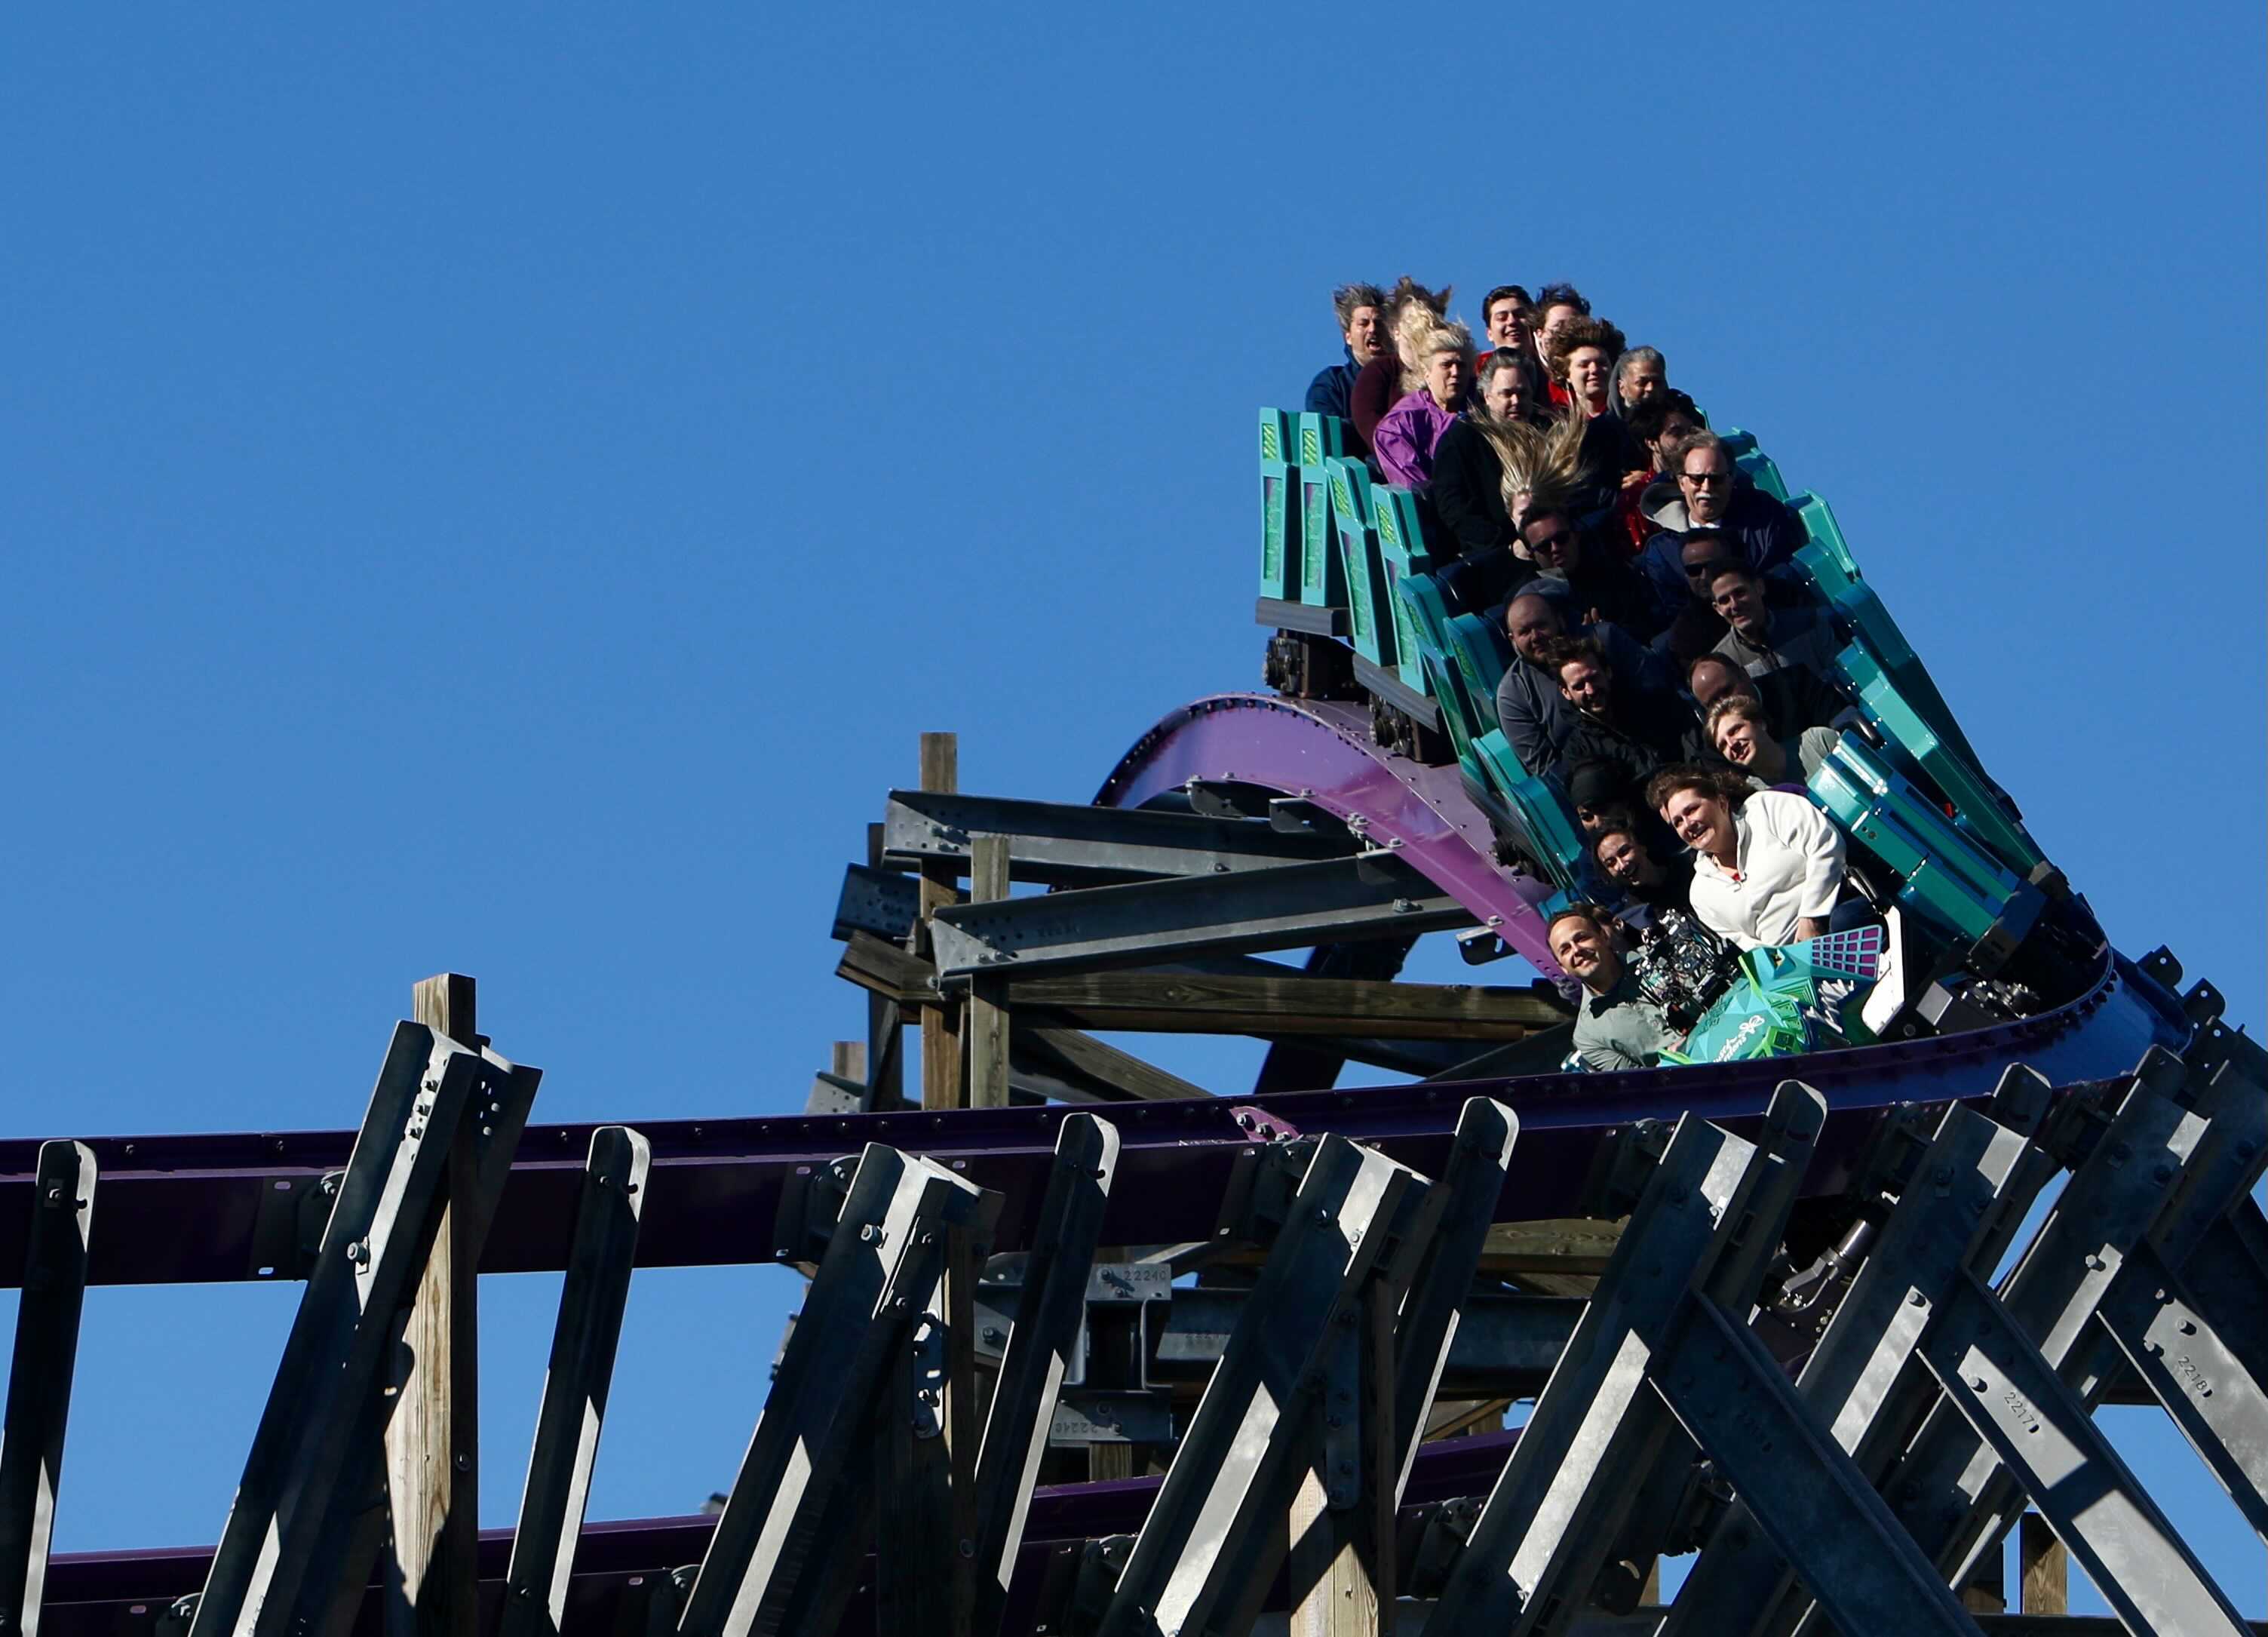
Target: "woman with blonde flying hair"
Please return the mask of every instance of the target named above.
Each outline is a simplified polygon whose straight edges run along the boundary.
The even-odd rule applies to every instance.
[[[1432,315],[1420,306],[1403,336],[1404,356],[1416,361],[1415,384],[1379,422],[1372,443],[1378,467],[1390,483],[1421,490],[1431,485],[1436,446],[1466,406],[1476,350],[1470,334],[1462,323],[1423,322]]]
[[[1451,286],[1433,292],[1404,275],[1387,298],[1386,317],[1390,344],[1362,367],[1350,393],[1349,417],[1364,450],[1371,450],[1377,424],[1412,385],[1403,380],[1408,357],[1399,351],[1406,332],[1414,329],[1420,335],[1441,320],[1451,295]]]

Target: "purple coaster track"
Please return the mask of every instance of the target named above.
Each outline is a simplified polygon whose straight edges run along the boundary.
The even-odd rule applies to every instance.
[[[1095,797],[1099,805],[1135,808],[1196,778],[1253,784],[1311,801],[1362,831],[1373,843],[1392,847],[1550,978],[1563,976],[1548,952],[1539,906],[1555,891],[1551,885],[1494,864],[1491,826],[1467,796],[1457,767],[1431,767],[1380,748],[1370,738],[1368,712],[1360,705],[1241,693],[1210,697],[1174,711],[1147,733],[1122,759]]]

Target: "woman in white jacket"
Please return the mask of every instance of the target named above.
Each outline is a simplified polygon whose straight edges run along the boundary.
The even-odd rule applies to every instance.
[[[1788,944],[1825,935],[1843,881],[1846,844],[1838,829],[1804,796],[1781,791],[1751,791],[1737,776],[1690,764],[1665,770],[1649,782],[1646,798],[1697,857],[1690,903],[1697,919],[1742,948]]]

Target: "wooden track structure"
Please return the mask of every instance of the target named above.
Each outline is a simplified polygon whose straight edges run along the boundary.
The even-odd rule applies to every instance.
[[[2268,1531],[2268,1232],[2250,1192],[2268,1163],[2268,1062],[2163,951],[2137,965],[2102,950],[2084,992],[2048,1014],[1968,1033],[1788,1061],[1591,1077],[1557,1074],[1568,1010],[1554,988],[1397,983],[1409,941],[1476,918],[1385,848],[1313,815],[1123,811],[965,798],[949,789],[893,793],[837,907],[841,974],[866,997],[866,1037],[837,1044],[799,1117],[574,1128],[531,1124],[539,1074],[490,1047],[461,976],[420,984],[356,1132],[0,1144],[0,1254],[25,1270],[0,1466],[0,1631],[33,1633],[836,1633],[1235,1637],[1247,1631],[1722,1633],[2095,1632],[2062,1611],[2073,1557],[2129,1632],[2193,1634],[2247,1628],[2092,1419],[2103,1402],[2159,1404],[2255,1530]],[[302,1280],[301,1307],[214,1548],[49,1559],[79,1314],[88,1284],[255,1277]],[[762,1259],[801,1268],[810,1286],[719,1515],[590,1524],[583,1516],[635,1267]],[[477,1530],[478,1442],[475,1277],[537,1266],[567,1274],[518,1521]],[[1271,1042],[1262,1081],[1310,1088],[1218,1097],[1096,1036],[1098,1031],[1238,1033]],[[1348,1061],[1426,1078],[1368,1091],[1331,1088]],[[1698,1552],[1675,1600],[1660,1603],[1657,1560]],[[2013,1597],[1999,1588],[2001,1542],[2017,1533],[2023,1572]],[[950,785],[951,743],[924,744],[926,782]],[[2021,1244],[2027,1209],[2059,1178],[2057,1203]],[[1305,948],[1306,970],[1260,957]]]

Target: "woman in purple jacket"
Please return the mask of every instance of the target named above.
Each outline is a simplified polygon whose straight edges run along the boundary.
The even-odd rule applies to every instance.
[[[1421,491],[1431,483],[1434,451],[1442,435],[1463,409],[1472,377],[1475,348],[1469,331],[1460,322],[1431,326],[1416,340],[1411,361],[1421,383],[1403,395],[1379,422],[1372,440],[1374,459],[1388,482]]]

